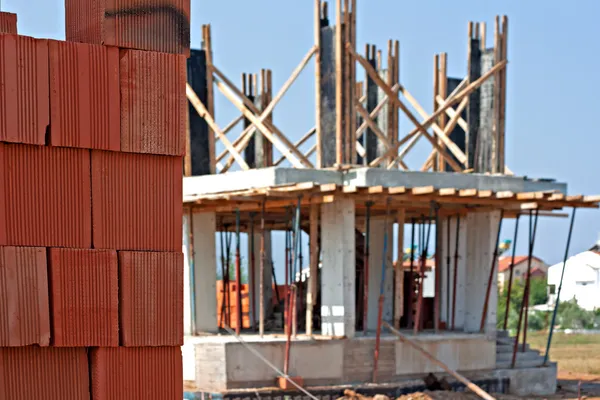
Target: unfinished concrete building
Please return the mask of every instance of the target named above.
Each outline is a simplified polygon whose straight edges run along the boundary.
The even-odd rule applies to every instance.
[[[333,396],[345,385],[377,384],[391,394],[419,385],[424,374],[445,372],[394,333],[406,335],[447,366],[485,387],[520,394],[549,394],[556,389],[556,366],[526,346],[527,312],[521,311],[522,338],[516,341],[497,329],[497,253],[500,227],[504,218],[529,217],[531,233],[528,246],[532,253],[538,220],[566,207],[598,208],[598,196],[568,196],[566,184],[546,179],[537,180],[514,175],[504,161],[507,48],[507,17],[497,18],[492,47],[486,45],[486,24],[470,23],[468,34],[469,52],[465,77],[447,77],[445,53],[435,57],[434,108],[429,114],[399,80],[399,42],[388,42],[387,63],[374,46],[367,46],[365,57],[356,50],[356,1],[337,1],[335,23],[331,23],[326,2],[315,1],[315,44],[277,94],[273,96],[270,71],[263,70],[259,79],[249,73],[240,89],[213,64],[210,26],[204,26],[203,50],[193,50],[188,66],[189,135],[184,182],[185,323],[184,372],[199,393],[235,398],[260,390],[262,397],[277,397],[286,386],[315,387],[322,397]],[[316,126],[294,144],[273,121],[273,110],[310,59],[315,58]],[[214,120],[214,96],[218,89],[243,114],[222,130]],[[432,145],[431,155],[418,168],[409,168],[404,158],[421,137]],[[429,254],[436,254],[433,295],[425,297],[423,284]],[[285,253],[285,276],[274,282],[272,258],[276,252]],[[245,130],[235,141],[226,137],[232,126],[243,121]],[[272,246],[276,231],[285,232],[285,248]],[[241,256],[247,259],[249,279],[245,284],[241,279]],[[413,124],[402,135],[399,122],[401,112]],[[290,378],[275,390],[278,374]],[[220,141],[226,150],[217,156],[215,141]]]

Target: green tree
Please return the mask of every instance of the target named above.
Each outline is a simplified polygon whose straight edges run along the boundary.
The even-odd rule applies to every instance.
[[[516,329],[517,325],[525,288],[525,279],[514,280],[511,288],[509,315],[507,326],[508,329]],[[546,279],[540,278],[532,278],[530,281],[529,307],[542,304],[546,304],[548,299]],[[500,292],[498,297],[497,326],[499,329],[503,329],[506,310],[506,304],[508,296],[508,285],[505,285],[504,290]],[[538,321],[536,318],[532,323],[532,314],[531,312],[528,318],[528,325],[529,329],[544,329],[545,316]],[[544,316],[542,312],[540,316]]]

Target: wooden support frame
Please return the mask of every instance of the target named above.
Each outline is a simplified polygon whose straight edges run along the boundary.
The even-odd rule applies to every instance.
[[[244,159],[231,143],[222,131],[221,131],[206,107],[200,100],[189,84],[186,83],[186,95],[188,99],[200,116],[206,120],[209,126],[220,138],[224,145],[233,156],[243,170],[248,170],[250,169]]]
[[[493,67],[485,74],[475,81],[471,83],[465,88],[453,97],[446,100],[446,102],[441,106],[421,124],[393,146],[385,155],[373,161],[372,166],[377,166],[382,162],[384,158],[397,151],[399,147],[408,141],[418,133],[421,128],[424,129],[430,126],[441,113],[445,112],[447,108],[460,101],[483,84],[488,79],[498,70],[504,68],[507,63],[506,59]]]
[[[404,112],[409,119],[416,127],[416,132],[421,132],[452,167],[456,171],[462,171],[461,167],[442,149],[439,146],[433,138],[427,131],[425,126],[419,122],[416,118],[398,97],[394,95],[391,89],[379,76],[370,64],[363,57],[359,55],[349,46],[347,48],[350,54],[363,66],[370,77],[388,96],[393,103]],[[387,151],[386,154],[379,157],[370,164],[370,166],[378,166],[384,159],[397,150],[396,144],[392,148]],[[426,120],[430,125],[432,121]]]
[[[314,166],[293,145],[274,125],[260,119],[257,115],[260,113],[256,106],[243,95],[236,86],[231,83],[215,66],[212,71],[220,78],[216,82],[217,87],[229,101],[237,107],[261,132],[280,152],[286,156],[295,167],[300,168],[311,168]]]
[[[203,46],[206,53],[207,83],[207,112],[214,121],[215,116],[214,95],[214,86],[212,76],[213,75],[209,72],[213,62],[212,37],[211,25],[202,25],[203,41]],[[212,174],[216,173],[216,165],[215,156],[216,150],[214,136],[217,132],[211,132],[212,127],[209,126],[208,136],[209,144],[209,156],[210,170]]]

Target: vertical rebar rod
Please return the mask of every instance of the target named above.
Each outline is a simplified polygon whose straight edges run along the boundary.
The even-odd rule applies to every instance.
[[[239,335],[241,331],[243,318],[242,317],[242,313],[243,309],[242,305],[241,288],[241,264],[240,241],[240,212],[238,208],[236,211],[236,242],[235,265],[236,293],[236,334]]]
[[[263,201],[261,212],[261,229],[260,252],[260,261],[259,294],[259,333],[262,338],[264,335],[264,328],[265,310],[264,297],[265,284],[264,280],[265,270],[266,257],[265,246],[266,239],[265,226],[265,215],[266,201]]]
[[[522,352],[526,352],[526,344],[528,325],[529,299],[530,295],[531,277],[531,268],[533,253],[533,246],[535,239],[537,228],[539,210],[536,208],[535,215],[535,220],[533,233],[531,239],[532,244],[528,256],[527,280],[526,281],[528,294],[525,298],[525,305],[524,324],[523,335]]]
[[[564,255],[560,281],[558,289],[556,296],[555,306],[552,317],[550,328],[543,365],[547,363],[549,359],[549,353],[557,314],[560,298],[565,270],[568,258],[568,255],[571,241],[576,211],[576,208],[574,207],[572,212],[566,246]]]
[[[456,297],[458,277],[458,270],[459,248],[459,243],[460,221],[460,215],[457,215],[456,227],[455,236],[455,241],[454,264],[453,282],[452,299],[452,330],[455,330],[456,302]]]
[[[500,215],[494,250],[493,252],[492,261],[490,269],[490,272],[486,289],[486,293],[483,308],[480,326],[480,332],[484,331],[486,320],[487,322],[487,315],[489,303],[489,298],[490,298],[494,275],[496,274],[496,267],[498,256],[498,250],[501,232],[502,224],[504,215],[504,211],[502,208]]]
[[[223,327],[226,306],[225,285],[226,266],[225,252],[225,248],[223,227],[221,223],[221,230],[219,231],[219,235],[221,266],[221,297],[220,295],[221,303],[221,312],[219,320],[219,327]]]
[[[431,204],[427,230],[425,230],[425,216],[423,216],[423,226],[422,233],[423,247],[420,259],[419,274],[419,289],[415,322],[414,328],[413,330],[415,335],[421,330],[422,326],[423,290],[425,276],[427,255],[431,230],[431,223],[433,211],[435,204]]]
[[[284,279],[285,290],[284,295],[284,313],[283,311],[284,319],[284,330],[287,335],[288,318],[290,319],[288,307],[289,305],[289,275],[290,253],[290,232],[288,227],[286,227],[285,236],[285,263],[284,270],[285,274]]]
[[[254,332],[256,329],[256,322],[257,318],[256,309],[256,296],[255,273],[255,254],[254,221],[254,213],[250,213],[250,262],[249,281],[250,287],[249,294],[251,297],[251,311],[252,315],[251,322],[251,327]]]
[[[411,329],[414,321],[413,309],[414,310],[413,306],[414,282],[414,259],[415,237],[415,228],[416,222],[415,218],[411,218],[411,237],[410,260],[410,268],[408,284],[408,302],[407,300],[409,310],[407,312],[407,328]]]
[[[293,295],[293,307],[291,308],[292,318],[292,332],[295,338],[297,332],[297,318],[298,314],[297,305],[297,298],[298,292],[296,284],[296,276],[301,269],[301,265],[299,266],[300,257],[301,217],[301,197],[299,197],[294,221],[293,234],[294,241],[293,256],[293,262],[291,274],[291,278],[294,288],[292,295]]]
[[[514,344],[513,351],[511,366],[513,368],[515,367],[518,348],[519,340],[523,319],[523,315],[526,304],[526,300],[529,295],[529,267],[528,269],[523,296],[521,303],[516,335]],[[529,212],[529,234],[528,253],[530,256],[533,252],[533,247],[535,235],[535,231],[537,230],[537,213],[536,211],[535,227],[532,226],[533,214],[532,209]],[[528,268],[529,266],[529,260],[528,262]]]
[[[380,346],[383,311],[385,292],[385,282],[388,259],[388,238],[389,232],[388,225],[390,210],[389,200],[386,205],[386,213],[384,223],[384,238],[382,260],[382,269],[380,285],[380,290],[378,302],[378,311],[375,346],[373,376],[373,383],[377,383],[379,353]]]
[[[369,280],[369,274],[370,242],[370,215],[371,207],[372,203],[368,202],[366,204],[365,233],[364,258],[364,264],[363,273],[364,277],[363,282],[363,331],[365,336],[367,335],[368,327],[368,302]]]
[[[303,250],[302,231],[299,227],[298,232],[299,247],[298,250],[298,261],[299,265],[297,273],[299,277],[296,303],[296,317],[295,315],[296,325],[298,322],[298,316],[302,315],[303,309],[302,305],[303,293],[303,289],[302,291],[303,285],[302,277],[303,265]]]
[[[226,276],[225,280],[226,292],[226,309],[227,324],[230,328],[232,324],[231,307],[231,287],[230,282],[231,250],[232,232],[228,232],[228,226],[225,233],[226,247]]]
[[[510,301],[512,289],[514,266],[516,254],[516,247],[518,235],[518,230],[519,224],[520,214],[517,214],[515,225],[514,235],[513,240],[513,244],[511,260],[508,283],[506,304],[505,311],[505,315],[503,327],[504,330],[507,330],[508,325],[508,321],[510,309]]]

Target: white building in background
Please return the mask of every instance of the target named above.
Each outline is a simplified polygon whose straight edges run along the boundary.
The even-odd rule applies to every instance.
[[[600,249],[597,244],[591,250],[580,253],[568,259],[566,265],[560,300],[561,302],[576,299],[579,306],[589,311],[596,309],[600,309]],[[559,287],[563,264],[562,262],[548,268],[548,283],[550,290],[549,305],[554,305],[556,300],[556,294]]]

